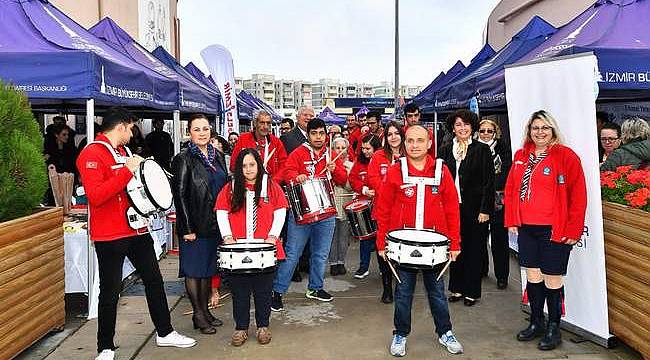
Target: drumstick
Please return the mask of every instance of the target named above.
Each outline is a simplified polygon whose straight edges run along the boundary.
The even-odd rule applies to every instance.
[[[277,148],[273,148],[271,152],[268,155],[264,161],[264,164],[263,164],[266,169],[266,167],[268,162],[273,155]]]
[[[447,270],[450,265],[452,261],[451,257],[440,273],[436,279],[436,281],[439,281],[442,276],[446,270]]]
[[[341,152],[331,161],[329,162],[334,162],[339,159],[339,157],[343,155],[343,152]],[[319,174],[319,176],[326,172],[327,170],[327,165]]]
[[[340,197],[355,196],[358,194],[354,193],[347,193],[345,194],[335,194],[336,197]]]
[[[401,280],[396,272],[396,271],[393,266],[391,262],[387,257],[385,260],[388,264],[393,274],[397,280],[400,284],[402,283]]]

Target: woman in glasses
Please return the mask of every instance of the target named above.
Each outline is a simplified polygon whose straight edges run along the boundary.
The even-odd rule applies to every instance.
[[[468,110],[458,110],[447,118],[446,123],[448,131],[454,134],[452,142],[442,148],[439,155],[445,162],[454,178],[460,205],[460,230],[462,251],[457,260],[451,263],[450,271],[449,289],[450,293],[449,302],[455,302],[463,299],[466,306],[473,306],[481,296],[481,282],[483,271],[483,255],[486,251],[489,221],[494,211],[494,178],[495,174],[492,156],[489,146],[478,141],[473,141],[472,136],[478,127],[478,118],[476,114]]]
[[[510,146],[501,140],[501,132],[499,127],[495,121],[488,119],[480,120],[478,134],[478,141],[489,146],[491,152],[494,165],[495,179],[495,204],[494,213],[490,218],[489,225],[491,237],[491,249],[493,260],[494,273],[497,280],[497,289],[507,289],[509,272],[509,247],[507,230],[504,226],[503,194],[506,178],[512,164]],[[487,274],[489,265],[487,249],[483,247],[483,275]]]
[[[585,179],[580,159],[573,150],[562,144],[562,138],[556,122],[549,112],[541,110],[532,114],[525,127],[523,145],[514,155],[513,164],[507,179],[505,190],[505,223],[510,233],[517,235],[520,265],[525,268],[527,281],[526,291],[531,310],[530,322],[527,328],[517,334],[518,341],[529,341],[543,335],[538,345],[539,350],[552,350],[561,343],[561,336],[559,327],[563,305],[563,277],[566,273],[570,252],[582,236],[587,202]],[[547,306],[549,315],[548,324],[544,324],[544,302]]]
[[[603,152],[600,162],[602,164],[613,151],[620,147],[621,143],[621,127],[617,124],[613,122],[607,122],[602,125],[600,132],[600,142]]]
[[[223,156],[210,142],[211,128],[207,118],[201,114],[191,115],[188,124],[190,139],[188,147],[175,156],[172,162],[172,188],[177,217],[176,228],[179,241],[179,277],[185,277],[186,290],[193,308],[193,326],[205,334],[212,334],[216,332],[215,326],[221,326],[222,322],[210,313],[208,306],[211,296],[211,277],[216,274],[216,257],[217,247],[221,239],[213,209],[217,195],[228,180],[227,170]]]
[[[645,170],[650,162],[650,126],[647,120],[638,117],[634,117],[623,122],[621,129],[621,141],[622,145],[617,149],[611,152],[608,158],[604,161],[600,167],[600,171],[616,171],[617,167],[621,166],[632,165],[634,169],[640,168]]]

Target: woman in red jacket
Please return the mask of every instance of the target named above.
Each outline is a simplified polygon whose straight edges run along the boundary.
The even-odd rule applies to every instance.
[[[523,148],[517,151],[505,186],[505,224],[511,233],[518,235],[519,258],[521,266],[525,268],[527,281],[526,290],[531,310],[530,325],[516,335],[519,341],[529,341],[544,334],[537,347],[541,350],[552,350],[562,342],[559,327],[562,309],[563,277],[566,273],[570,252],[573,245],[579,241],[583,232],[587,199],[586,194],[585,178],[579,157],[569,148],[563,145],[558,126],[553,117],[545,110],[534,112],[526,125]],[[544,328],[544,301],[548,306],[549,318],[546,330]]]
[[[266,177],[261,157],[254,148],[245,148],[239,153],[234,165],[234,180],[226,185],[217,198],[215,208],[218,224],[225,244],[233,244],[242,239],[261,239],[278,247],[277,255],[278,259],[283,259],[283,252],[278,238],[283,225],[288,205],[284,193],[278,184]],[[233,314],[236,326],[231,342],[235,346],[242,346],[248,338],[248,330],[250,318],[250,297],[252,292],[254,297],[257,332],[257,339],[260,344],[268,344],[271,340],[271,333],[268,328],[271,309],[272,288],[275,271],[271,272],[246,274],[232,274],[228,275],[233,297]],[[252,211],[246,211],[252,205]],[[255,214],[247,217],[248,213]],[[263,183],[266,181],[266,190]]]
[[[373,134],[368,134],[363,137],[361,141],[361,153],[357,158],[350,172],[349,181],[352,188],[356,193],[361,195],[360,198],[364,198],[373,199],[375,195],[375,191],[369,188],[368,183],[367,171],[369,162],[373,155],[381,146],[380,139]],[[370,262],[371,252],[374,250],[375,238],[360,240],[360,264],[358,269],[355,273],[355,278],[362,278],[368,275],[368,270]],[[379,263],[384,260],[378,258]]]

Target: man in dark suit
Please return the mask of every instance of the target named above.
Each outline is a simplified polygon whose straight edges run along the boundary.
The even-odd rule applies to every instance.
[[[306,135],[307,124],[315,117],[314,109],[310,106],[303,106],[298,109],[296,116],[297,126],[287,133],[280,137],[288,156],[295,149],[307,140]]]
[[[303,106],[298,109],[296,116],[296,126],[290,131],[282,135],[280,139],[284,145],[287,155],[287,156],[297,148],[307,141],[306,133],[307,129],[307,124],[316,117],[312,106]],[[309,251],[308,253],[309,246],[305,246],[299,265],[295,270],[291,281],[299,282],[303,280],[300,271],[309,272]],[[282,237],[286,240],[286,230],[287,226],[286,222],[282,232]]]

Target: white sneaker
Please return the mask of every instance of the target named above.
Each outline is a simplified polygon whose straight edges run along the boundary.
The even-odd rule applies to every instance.
[[[96,360],[114,360],[115,356],[115,352],[114,351],[109,349],[106,349],[99,353],[95,359]]]
[[[463,352],[463,348],[456,338],[451,330],[449,330],[439,338],[439,343],[444,346],[445,346],[448,351],[453,354],[459,354]]]
[[[165,336],[164,337],[156,336],[156,345],[163,347],[170,347],[187,348],[195,346],[197,342],[193,339],[189,337],[182,335],[175,331],[172,332]]]
[[[393,338],[390,347],[390,354],[393,356],[398,357],[402,357],[406,355],[406,346],[407,338],[404,336],[399,335],[394,333]]]

